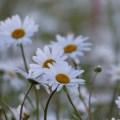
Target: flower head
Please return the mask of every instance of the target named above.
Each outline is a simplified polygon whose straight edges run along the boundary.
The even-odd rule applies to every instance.
[[[63,50],[61,49],[57,46],[52,47],[51,49],[47,46],[45,46],[43,50],[42,50],[38,48],[36,54],[36,56],[33,56],[33,60],[37,63],[35,64],[30,64],[30,68],[29,73],[36,77],[37,77],[44,73],[44,70],[47,68],[49,68],[48,64],[53,64],[55,62],[59,62],[63,61],[67,59],[67,56],[63,55]]]
[[[64,86],[64,85],[69,88],[69,87],[73,85],[84,84],[84,80],[83,79],[79,79],[76,77],[80,75],[85,71],[81,70],[75,70],[70,66],[69,66],[67,62],[61,62],[57,63],[49,64],[49,69],[46,69],[45,72],[44,78],[49,85],[52,86],[52,90],[53,90],[58,86],[57,92],[58,91]]]
[[[0,22],[0,33],[1,39],[3,39],[8,46],[12,45],[13,44],[18,45],[22,43],[23,44],[31,43],[31,41],[30,36],[31,38],[36,31],[37,33],[38,27],[38,25],[36,25],[32,18],[31,18],[27,16],[25,18],[23,22],[22,21],[19,15],[15,15],[13,16],[10,18],[9,18],[4,21]]]
[[[79,62],[79,57],[83,55],[84,55],[85,50],[86,51],[90,51],[91,50],[90,45],[91,47],[91,43],[85,41],[89,40],[88,39],[88,37],[79,36],[75,38],[74,38],[73,34],[69,34],[65,37],[63,37],[59,35],[56,36],[57,42],[52,42],[52,46],[56,45],[54,46],[59,46],[63,49],[65,54],[69,55],[69,57],[73,58],[78,64]]]
[[[20,69],[16,69],[16,72],[19,73],[24,77],[30,82],[36,85],[36,89],[40,89],[40,86],[44,87],[48,94],[50,93],[49,87],[44,81],[42,77],[38,78],[36,78],[29,73],[27,73]]]

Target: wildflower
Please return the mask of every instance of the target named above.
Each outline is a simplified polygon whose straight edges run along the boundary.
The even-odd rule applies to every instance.
[[[113,65],[109,71],[108,69],[108,72],[111,76],[111,80],[115,81],[120,80],[120,64],[118,65]]]
[[[6,20],[1,22],[0,25],[0,33],[1,39],[3,39],[8,46],[12,45],[12,44],[16,45],[23,44],[31,43],[31,41],[30,37],[32,37],[35,32],[37,32],[38,29],[38,25],[36,25],[32,18],[28,17],[27,15],[22,23],[22,21],[19,15],[15,15],[10,18],[6,19]]]
[[[36,89],[40,89],[40,86],[44,87],[48,94],[50,93],[49,87],[48,84],[45,83],[42,77],[36,78],[29,73],[27,73],[20,69],[16,69],[16,72],[19,73],[24,77],[30,82],[36,85]]]
[[[90,45],[91,47],[91,43],[85,41],[89,40],[88,39],[88,37],[79,36],[75,38],[74,38],[73,34],[69,34],[65,37],[63,37],[59,35],[56,36],[57,42],[52,42],[52,46],[59,46],[63,49],[65,54],[67,54],[70,58],[74,59],[78,64],[80,62],[79,57],[84,55],[85,50],[86,51],[90,51],[91,50]]]
[[[75,70],[70,66],[69,66],[67,62],[61,62],[57,63],[49,64],[49,69],[46,69],[45,72],[44,78],[49,85],[52,86],[52,90],[54,90],[58,85],[58,87],[57,91],[61,90],[64,85],[69,89],[71,85],[72,86],[73,85],[84,84],[84,80],[82,79],[80,79],[76,78],[76,77],[84,72],[84,70]]]
[[[31,76],[37,77],[44,73],[44,69],[49,68],[48,64],[50,63],[51,64],[55,63],[53,62],[58,62],[63,61],[67,59],[67,56],[63,55],[63,50],[61,49],[57,46],[55,48],[55,46],[50,49],[48,46],[45,46],[43,50],[42,52],[42,50],[38,48],[36,54],[36,56],[33,56],[33,60],[37,63],[35,64],[30,64],[30,68],[29,73],[33,75]]]
[[[16,120],[19,120],[20,113],[21,105],[20,105],[16,108],[11,108],[12,111],[14,115]],[[23,105],[22,119],[24,120],[28,120],[28,119],[30,116],[28,112]]]
[[[92,61],[91,62],[95,63],[97,60],[97,63],[101,64],[100,63],[107,65],[109,65],[115,61],[115,56],[112,48],[106,45],[97,45],[99,46],[95,46],[92,52]],[[106,58],[107,55],[107,60]]]

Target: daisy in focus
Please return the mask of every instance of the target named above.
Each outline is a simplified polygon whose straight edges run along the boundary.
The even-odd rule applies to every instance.
[[[20,105],[16,108],[11,108],[12,111],[14,115],[16,120],[19,120],[20,113],[21,105]],[[30,116],[28,112],[23,105],[22,119],[24,120],[28,120],[28,119]]]
[[[0,34],[1,38],[0,39],[4,40],[5,43],[9,46],[14,44],[15,45],[24,44],[31,43],[31,39],[30,36],[31,38],[34,34],[34,33],[38,31],[38,25],[36,24],[35,23],[33,19],[27,16],[25,17],[24,21],[22,21],[19,15],[15,15],[10,18],[8,18],[4,21],[1,21],[0,24]]]
[[[108,73],[111,77],[111,80],[114,81],[120,80],[120,64],[118,65],[113,65],[109,71],[108,69]]]
[[[52,91],[57,88],[57,91],[61,90],[63,86],[65,86],[69,89],[70,89],[72,85],[84,84],[84,80],[83,79],[79,79],[76,77],[80,75],[85,71],[83,70],[75,70],[70,66],[69,66],[67,62],[61,62],[57,63],[49,64],[49,69],[46,69],[45,72],[44,78],[49,85],[52,86]]]
[[[65,54],[67,54],[70,58],[74,59],[76,63],[79,63],[80,62],[79,57],[84,55],[84,52],[92,50],[91,49],[90,47],[92,44],[86,41],[90,38],[87,37],[79,36],[75,38],[74,39],[74,35],[73,34],[69,34],[65,37],[63,37],[59,35],[56,36],[57,42],[52,42],[52,45],[50,46],[59,46],[63,49]]]
[[[53,64],[55,62],[59,62],[63,61],[67,59],[67,57],[68,56],[64,55],[64,51],[57,46],[53,46],[51,49],[47,46],[45,46],[42,51],[39,47],[36,52],[36,56],[33,56],[33,60],[37,63],[33,64],[30,64],[30,68],[29,73],[32,75],[30,76],[38,77],[42,74],[44,73],[45,68],[49,68],[48,64],[51,63],[49,64]]]

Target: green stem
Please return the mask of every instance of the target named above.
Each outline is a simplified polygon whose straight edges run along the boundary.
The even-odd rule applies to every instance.
[[[27,99],[30,104],[31,104],[31,108],[34,109],[35,109],[35,107],[33,103],[32,102],[31,98],[28,96],[27,95]]]
[[[79,96],[85,107],[88,114],[90,120],[90,114],[89,116],[90,113],[86,103],[85,102],[83,98],[82,94],[80,90],[80,86],[78,87],[79,95]]]
[[[14,120],[15,120],[15,118],[14,114],[7,104],[5,103],[1,100],[0,99],[1,104],[3,104],[11,113]]]
[[[20,114],[19,120],[23,119],[22,118],[22,112],[24,104],[25,101],[28,95],[28,94],[30,91],[33,85],[32,82],[31,84],[25,95],[25,96],[21,105]]]
[[[39,120],[39,99],[38,92],[35,87],[34,89],[36,97],[36,120]]]
[[[59,120],[60,107],[60,96],[61,92],[59,92],[56,96],[55,104],[56,102],[55,106],[56,104],[56,120]]]
[[[2,109],[1,112],[3,112],[5,119],[8,120],[7,116],[4,109]]]
[[[92,93],[94,82],[98,73],[96,72],[94,77],[90,86],[90,91],[89,100],[88,105],[89,103],[89,116],[90,120],[93,120],[92,116],[91,107],[91,99]]]
[[[77,114],[78,115],[80,120],[82,120],[81,114],[80,114],[74,105],[68,92],[66,86],[64,90],[67,96],[69,101]]]
[[[55,90],[52,92],[47,101],[44,112],[44,120],[47,120],[47,112],[50,101],[52,97],[56,91],[58,87],[58,85]]]
[[[114,109],[115,101],[114,101],[116,96],[119,89],[120,82],[118,81],[120,80],[118,80],[115,86],[113,93],[112,99],[110,104],[110,108],[108,113],[107,116],[108,120],[111,120],[113,113]]]
[[[27,63],[26,60],[25,56],[24,49],[22,44],[20,44],[20,46],[21,50],[24,63],[25,68],[27,73],[28,73]]]

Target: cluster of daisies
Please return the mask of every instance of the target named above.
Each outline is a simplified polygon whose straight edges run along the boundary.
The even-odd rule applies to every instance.
[[[15,70],[20,73],[24,76],[33,84],[35,83],[41,85],[49,92],[49,87],[51,92],[52,90],[53,92],[56,88],[59,92],[63,87],[64,86],[69,89],[70,87],[75,85],[77,86],[80,84],[84,84],[85,80],[81,79],[81,74],[85,71],[80,69],[78,70],[74,67],[70,65],[69,61],[71,61],[76,65],[80,64],[80,57],[84,55],[84,53],[91,50],[91,46],[92,44],[87,41],[90,38],[81,36],[76,37],[75,38],[73,34],[69,34],[65,37],[64,37],[60,35],[56,35],[56,41],[52,42],[48,45],[44,45],[43,49],[37,48],[36,55],[37,56],[33,56],[33,59],[34,63],[29,65],[29,70],[25,72],[21,70]],[[8,46],[14,45],[21,46],[32,43],[31,37],[35,34],[34,33],[38,31],[38,26],[34,21],[33,19],[27,16],[23,21],[21,19],[19,15],[16,15],[9,18],[2,22],[0,22],[0,39]],[[24,113],[22,118],[24,119],[28,117],[29,116],[28,114],[23,112]],[[18,110],[19,112],[16,113],[17,117],[16,119],[19,119],[17,114],[20,114],[20,107],[19,105]],[[13,108],[13,112],[15,111]]]
[[[30,64],[30,67],[29,72],[27,76],[27,78],[31,78],[38,81],[38,83],[46,84],[52,87],[52,91],[53,90],[58,86],[58,90],[60,90],[64,85],[68,86],[82,84],[84,83],[84,80],[77,77],[79,76],[85,71],[81,70],[76,70],[71,66],[69,65],[67,61],[68,59],[72,59],[74,62],[79,63],[80,61],[80,56],[84,55],[85,50],[86,51],[90,51],[91,50],[90,45],[91,47],[91,43],[87,42],[88,38],[88,37],[79,36],[75,38],[73,34],[70,34],[65,37],[58,35],[56,37],[57,42],[51,42],[51,44],[49,45],[44,46],[43,50],[37,47],[36,56],[33,56],[34,64]],[[31,43],[31,38],[34,34],[34,33],[38,31],[38,26],[33,20],[33,19],[27,16],[22,22],[21,18],[17,15],[16,15],[11,18],[6,19],[5,21],[0,23],[0,36],[8,46],[11,45],[23,45]],[[42,76],[42,80],[41,78]]]

